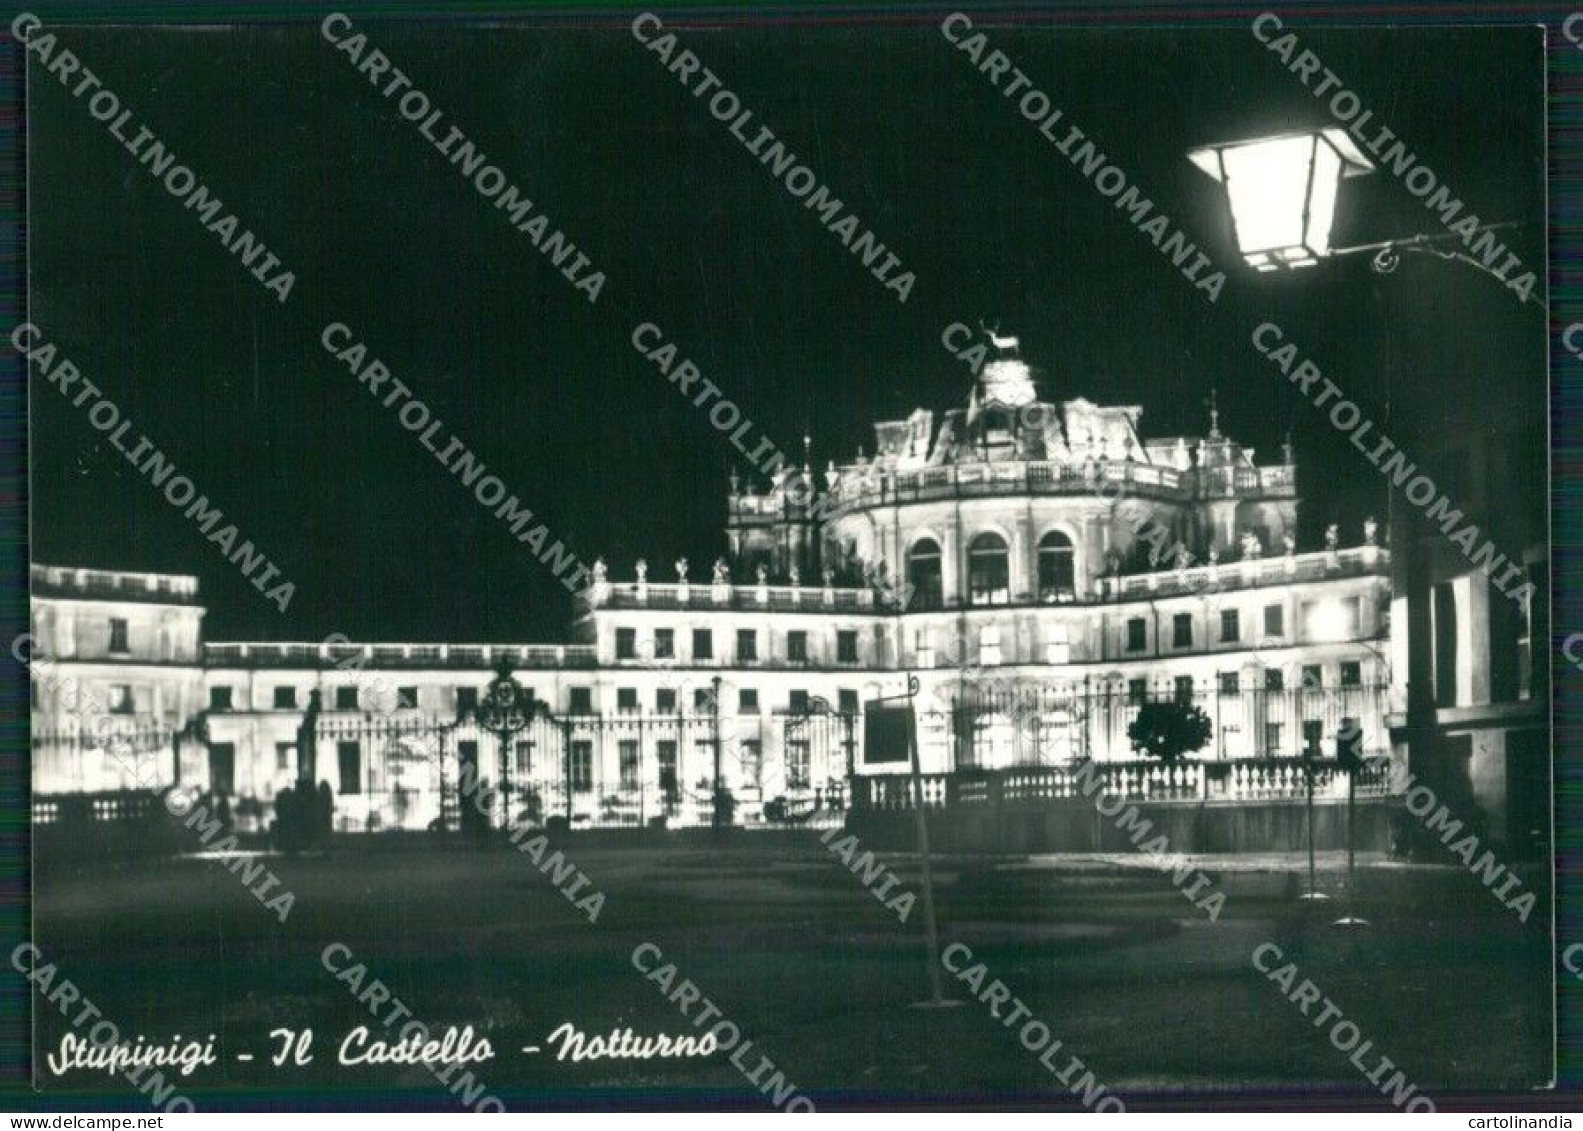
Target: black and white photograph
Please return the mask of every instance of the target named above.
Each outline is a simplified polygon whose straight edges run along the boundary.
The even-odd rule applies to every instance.
[[[7,308],[17,584],[8,631],[16,757],[5,983],[16,1045],[0,1108],[138,1120],[11,1125],[138,1127],[245,1112],[703,1112],[1438,1113],[1464,1127],[1568,1127],[1582,1073],[1583,941],[1555,887],[1579,841],[1552,688],[1583,670],[1553,549],[1551,501],[1574,493],[1562,444],[1564,381],[1583,361],[1583,327],[1558,300],[1577,277],[1564,187],[1583,82],[1583,14],[1468,9],[862,6],[119,10],[11,12],[14,300]]]

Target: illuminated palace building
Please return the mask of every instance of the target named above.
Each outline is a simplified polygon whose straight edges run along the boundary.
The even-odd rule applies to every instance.
[[[1386,793],[1393,677],[1388,553],[1371,521],[1344,537],[1332,526],[1319,546],[1297,547],[1297,474],[1289,451],[1270,464],[1220,431],[1213,411],[1201,436],[1146,437],[1141,407],[1041,402],[1014,339],[1001,338],[962,407],[877,424],[875,454],[822,470],[786,468],[759,489],[730,488],[723,555],[709,567],[597,564],[566,644],[204,642],[195,578],[36,565],[33,575],[34,695],[35,792],[48,805],[170,785],[226,797],[239,827],[267,825],[276,794],[303,778],[330,784],[340,829],[437,828],[457,819],[459,785],[474,776],[499,786],[490,819],[686,825],[712,820],[716,783],[730,792],[729,820],[744,826],[906,804],[905,765],[864,749],[863,703],[902,694],[915,675],[917,739],[928,805],[964,804],[987,788],[997,802],[1068,796],[1070,766],[1091,758],[1133,796],[1204,803],[1301,798],[1300,755],[1332,758],[1343,719],[1358,719],[1370,768],[1362,790]],[[1182,766],[1163,769],[1133,751],[1126,732],[1143,702],[1191,701],[1213,724],[1208,742]],[[502,734],[482,726],[474,711],[502,665],[543,705],[520,730]]]

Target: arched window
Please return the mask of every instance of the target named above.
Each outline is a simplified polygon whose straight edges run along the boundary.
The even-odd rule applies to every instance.
[[[1075,552],[1070,538],[1062,532],[1052,531],[1041,539],[1038,550],[1039,600],[1043,603],[1062,603],[1076,600],[1075,579]]]
[[[974,605],[1000,605],[1009,603],[1009,559],[1006,541],[997,534],[988,532],[976,536],[969,548],[969,602]]]
[[[926,610],[942,608],[943,594],[940,547],[935,541],[926,538],[916,543],[909,552],[907,562],[907,579],[912,591],[907,606],[909,610]]]

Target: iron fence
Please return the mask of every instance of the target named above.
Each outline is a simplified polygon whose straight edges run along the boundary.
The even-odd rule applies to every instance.
[[[852,803],[884,808],[905,793],[905,764],[865,761],[862,713],[826,711],[801,713],[583,714],[533,718],[505,739],[471,721],[446,721],[414,709],[381,714],[327,711],[315,717],[306,751],[274,731],[227,730],[226,741],[207,741],[202,723],[182,731],[127,719],[114,734],[43,733],[33,736],[34,790],[44,819],[61,812],[60,799],[72,795],[108,796],[179,785],[226,800],[240,833],[264,833],[272,826],[276,797],[305,777],[331,796],[334,829],[344,832],[448,831],[564,821],[572,827],[689,827],[720,820],[748,829],[840,824]],[[1072,768],[1086,761],[1102,763],[1118,788],[1155,800],[1239,800],[1301,797],[1305,787],[1298,755],[1330,757],[1347,720],[1358,720],[1370,769],[1358,779],[1364,793],[1388,790],[1385,688],[1373,686],[1301,687],[1127,683],[1113,680],[1099,687],[1003,692],[987,681],[968,685],[942,710],[921,699],[916,706],[918,750],[931,805],[987,796],[1016,803],[1060,796]],[[1145,702],[1168,697],[1200,707],[1210,725],[1210,740],[1185,769],[1140,762],[1126,732]],[[1335,793],[1338,778],[1321,769],[1320,794]],[[95,802],[90,811],[110,819],[118,809]]]
[[[1361,729],[1363,752],[1377,756],[1389,753],[1387,687],[1375,685],[1311,686],[1249,686],[1235,678],[1206,686],[1186,680],[1161,682],[1110,680],[1099,686],[1033,692],[1025,688],[1001,691],[990,684],[966,684],[945,710],[918,713],[919,743],[925,764],[962,770],[1058,765],[1089,759],[1124,761],[1136,757],[1128,731],[1146,702],[1172,701],[1198,707],[1209,723],[1209,741],[1191,756],[1201,760],[1289,759],[1334,754],[1334,743],[1349,721]]]
[[[199,741],[173,728],[135,716],[109,716],[106,726],[33,732],[31,736],[31,776],[34,795],[93,794],[155,790],[180,782],[185,744]]]
[[[331,786],[338,831],[461,830],[478,821],[496,828],[562,819],[574,827],[672,827],[706,825],[714,820],[717,774],[731,823],[752,827],[840,822],[860,731],[856,716],[822,715],[749,716],[615,714],[538,717],[504,738],[471,722],[439,723],[413,712],[409,717],[321,717],[315,730],[314,775]]]

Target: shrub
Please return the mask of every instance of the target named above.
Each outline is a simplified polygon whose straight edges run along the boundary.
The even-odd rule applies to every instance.
[[[1185,754],[1202,749],[1211,738],[1212,726],[1207,715],[1195,705],[1173,701],[1143,703],[1136,719],[1129,725],[1127,733],[1133,749],[1169,765],[1174,764]]]

